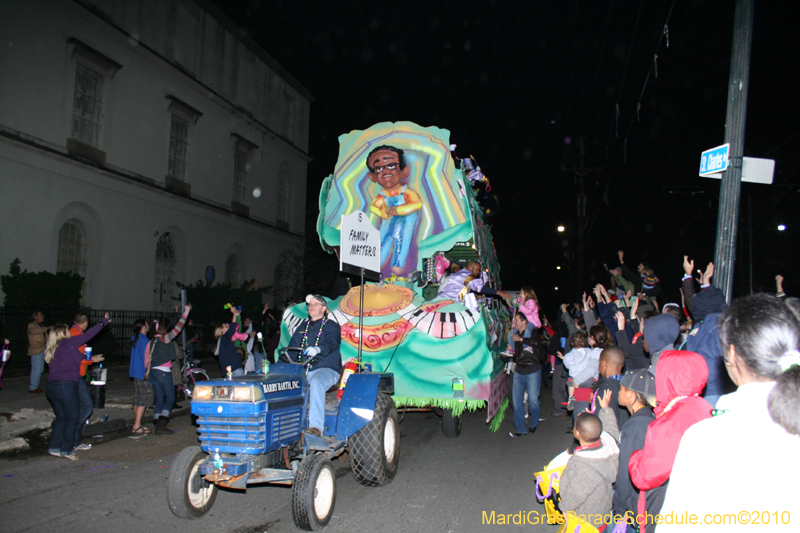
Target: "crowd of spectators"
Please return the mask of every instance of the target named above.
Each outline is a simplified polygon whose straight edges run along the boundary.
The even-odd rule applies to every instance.
[[[788,514],[795,506],[790,483],[800,475],[800,462],[790,459],[800,453],[800,299],[785,297],[782,276],[776,276],[776,294],[758,294],[726,302],[723,292],[713,285],[714,265],[710,263],[694,280],[695,263],[684,256],[681,302],[663,302],[661,283],[651,266],[641,262],[634,274],[619,251],[620,266],[608,269],[608,282],[597,284],[580,304],[562,305],[559,323],[547,328],[553,379],[554,417],[574,415],[567,461],[561,475],[559,508],[573,528],[579,523],[620,533],[701,528],[723,524],[731,529],[747,525],[750,518],[739,514],[758,510],[760,522],[785,527]]]

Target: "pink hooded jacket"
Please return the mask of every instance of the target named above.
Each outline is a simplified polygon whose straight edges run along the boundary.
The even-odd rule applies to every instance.
[[[528,321],[533,324],[537,328],[541,328],[541,323],[538,311],[538,307],[534,299],[527,299],[524,303],[520,304],[519,308],[519,312],[523,313]]]

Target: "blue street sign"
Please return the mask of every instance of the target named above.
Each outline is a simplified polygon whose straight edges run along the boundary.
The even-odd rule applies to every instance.
[[[700,165],[699,176],[706,176],[723,172],[727,169],[728,165],[730,143],[727,143],[723,145],[703,152],[701,156],[701,161]]]

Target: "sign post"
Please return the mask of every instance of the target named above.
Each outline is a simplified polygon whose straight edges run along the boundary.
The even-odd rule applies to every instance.
[[[361,211],[357,211],[347,215],[343,215],[341,220],[340,239],[340,271],[360,275],[359,336],[358,363],[362,360],[363,334],[364,283],[366,279],[373,281],[379,281],[381,277],[380,272],[380,233],[369,221],[367,214]]]

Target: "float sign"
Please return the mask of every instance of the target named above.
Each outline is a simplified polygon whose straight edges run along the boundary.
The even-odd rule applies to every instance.
[[[361,275],[361,267],[365,269],[365,278],[372,281],[378,281],[380,277],[380,259],[381,255],[380,244],[380,232],[369,221],[368,215],[360,210],[347,215],[343,215],[341,220],[340,241],[340,270],[347,273]]]
[[[699,176],[703,177],[707,177],[713,174],[721,173],[727,170],[728,164],[730,143],[702,152],[700,165]]]

